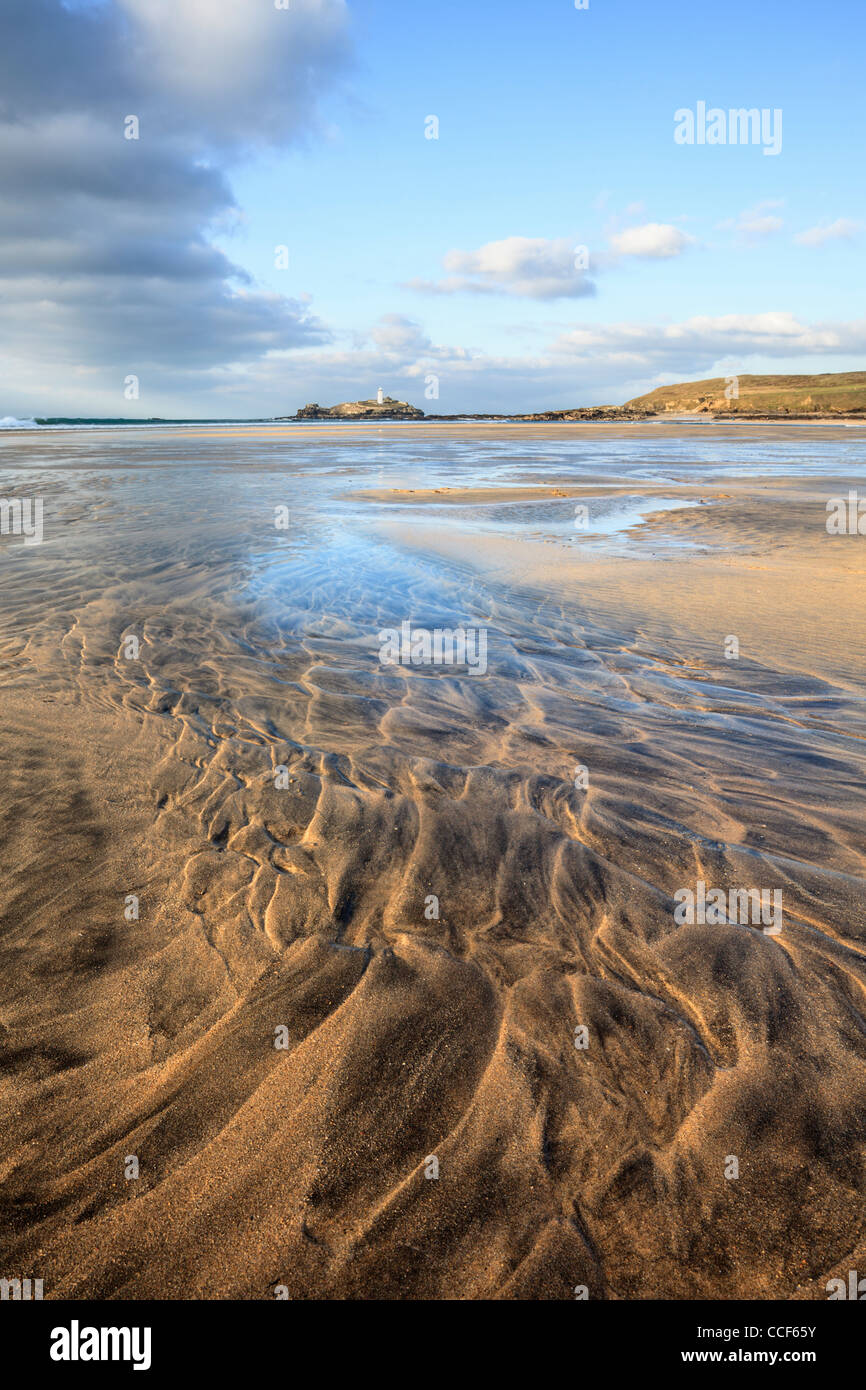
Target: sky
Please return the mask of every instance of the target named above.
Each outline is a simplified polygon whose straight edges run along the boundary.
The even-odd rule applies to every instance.
[[[428,0],[0,0],[0,416],[267,417],[374,395],[378,387],[431,413],[531,411],[621,402],[664,383],[753,372],[816,372],[866,369],[864,121],[866,24],[862,0],[729,0],[720,6],[659,0]],[[763,126],[730,119],[740,109],[766,113]]]

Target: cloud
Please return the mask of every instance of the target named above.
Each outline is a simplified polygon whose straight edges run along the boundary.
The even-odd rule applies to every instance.
[[[345,0],[291,0],[291,9],[277,10],[271,0],[111,0],[82,9],[69,9],[58,0],[0,0],[4,42],[0,57],[0,120],[38,120],[56,113],[83,112],[115,129],[127,113],[139,115],[143,138],[176,139],[191,151],[278,147],[319,127],[318,98],[349,62]]]
[[[678,256],[695,240],[675,226],[667,224],[648,223],[628,228],[612,236],[610,242],[613,251],[617,256],[655,259],[666,259]]]
[[[727,219],[717,225],[721,230],[734,230],[738,240],[749,243],[759,240],[780,230],[784,224],[783,220],[774,210],[784,206],[780,200],[765,200],[741,212],[737,218]]]
[[[776,311],[749,315],[697,316],[677,324],[660,325],[627,323],[576,328],[560,336],[552,346],[553,352],[578,360],[606,359],[608,363],[644,372],[662,370],[699,376],[720,360],[755,356],[794,358],[798,356],[859,354],[866,350],[866,319],[839,324],[806,325],[789,312]]]
[[[347,7],[343,0],[291,0],[290,8],[277,10],[270,0],[117,0],[136,38],[136,68],[143,64],[149,75],[147,94],[165,124],[169,118],[176,129],[178,116],[197,138],[203,134],[216,145],[281,146],[289,139],[317,127],[318,96],[347,58]]]
[[[474,251],[451,250],[443,259],[444,268],[454,274],[439,281],[412,281],[409,287],[442,294],[462,292],[505,295],[542,300],[585,297],[595,294],[595,287],[580,255],[586,248],[578,247],[569,238],[549,239],[515,236],[487,243]]]
[[[432,346],[430,340],[417,322],[401,314],[389,313],[383,316],[370,332],[369,336],[378,348],[384,353],[393,353],[405,356],[422,354],[431,350]]]
[[[446,294],[469,293],[491,295],[505,295],[542,301],[588,297],[596,294],[594,274],[625,258],[670,259],[679,255],[695,240],[673,225],[647,223],[626,229],[612,236],[609,247],[592,254],[587,247],[568,238],[548,239],[515,236],[486,243],[474,251],[450,250],[443,259],[443,268],[453,273],[436,281],[414,279],[407,287],[429,293]]]
[[[229,180],[232,167],[252,152],[308,139],[320,128],[319,97],[339,80],[348,62],[344,0],[294,0],[289,12],[252,0],[115,0],[81,7],[50,0],[0,0],[0,182],[5,192],[0,214],[0,330],[19,360],[5,386],[33,378],[26,358],[39,359],[55,396],[77,371],[100,368],[105,391],[121,393],[124,375],[151,368],[164,381],[176,370],[207,371],[222,364],[253,360],[269,352],[324,343],[330,336],[304,303],[257,290],[249,275],[213,244],[213,236],[240,218]],[[139,139],[125,139],[125,119],[132,114],[139,120]]]
[[[854,238],[860,230],[860,224],[847,218],[840,218],[830,223],[821,224],[803,231],[795,236],[795,241],[802,245],[812,247],[820,247],[831,241]]]

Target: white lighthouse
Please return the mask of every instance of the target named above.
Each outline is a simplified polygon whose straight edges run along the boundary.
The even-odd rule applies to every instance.
[[[384,404],[384,394],[383,389],[381,386],[378,388],[377,399],[377,404],[381,405]]]

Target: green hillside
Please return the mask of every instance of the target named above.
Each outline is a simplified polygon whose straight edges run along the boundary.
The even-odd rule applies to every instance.
[[[753,416],[838,416],[866,414],[866,371],[812,375],[742,375],[738,377],[738,398],[725,399],[725,391],[729,379],[723,377],[662,387],[627,402],[624,409],[649,410],[664,414],[699,414]]]

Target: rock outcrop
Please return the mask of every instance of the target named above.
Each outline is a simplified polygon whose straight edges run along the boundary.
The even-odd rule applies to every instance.
[[[321,419],[344,418],[369,419],[421,419],[425,417],[423,412],[407,403],[386,396],[381,403],[375,400],[365,400],[340,404],[333,407],[323,407],[316,404],[309,404],[299,410],[295,419]]]

